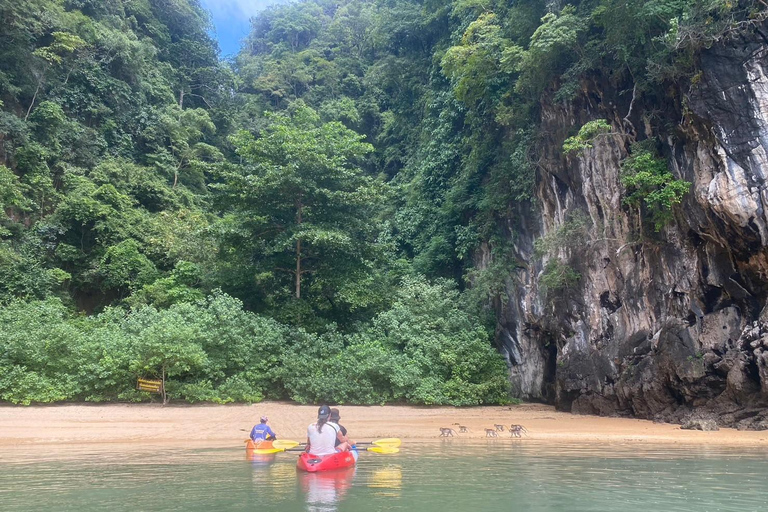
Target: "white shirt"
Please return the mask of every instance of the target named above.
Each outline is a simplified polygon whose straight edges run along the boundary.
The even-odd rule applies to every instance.
[[[318,432],[316,423],[309,425],[307,431],[310,447],[309,453],[320,456],[336,453],[335,444],[338,428],[335,424],[328,422],[322,426],[322,432]]]

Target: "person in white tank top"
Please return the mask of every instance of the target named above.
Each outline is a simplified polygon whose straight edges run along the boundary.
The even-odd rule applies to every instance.
[[[307,452],[320,456],[328,455],[343,451],[348,451],[350,447],[348,442],[343,442],[337,446],[334,445],[337,437],[344,441],[337,425],[328,421],[332,410],[326,405],[322,405],[318,411],[318,418],[317,422],[310,424],[307,431]]]

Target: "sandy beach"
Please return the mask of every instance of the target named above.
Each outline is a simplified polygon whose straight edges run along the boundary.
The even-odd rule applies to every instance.
[[[183,405],[133,404],[84,405],[76,404],[24,407],[0,406],[0,446],[45,445],[48,452],[60,446],[123,444],[131,445],[176,444],[217,447],[239,446],[260,415],[267,415],[273,428],[282,439],[305,440],[307,426],[316,416],[317,407],[278,402],[265,402],[251,405]],[[356,441],[399,436],[407,444],[408,440],[440,440],[440,427],[454,428],[456,440],[487,440],[485,429],[498,424],[505,426],[505,431],[498,433],[498,439],[516,443],[507,430],[510,424],[522,424],[529,432],[518,442],[557,443],[597,443],[690,444],[742,447],[768,447],[768,431],[742,431],[723,429],[713,432],[681,430],[679,425],[653,423],[645,420],[574,415],[556,411],[553,407],[537,404],[464,408],[397,406],[340,406],[342,422]],[[459,433],[459,425],[467,427],[468,433]]]

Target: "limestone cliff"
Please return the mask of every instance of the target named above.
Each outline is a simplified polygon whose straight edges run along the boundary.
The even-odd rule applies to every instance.
[[[768,23],[760,24],[720,42],[700,54],[699,72],[684,90],[670,92],[664,105],[645,103],[643,93],[634,94],[630,83],[621,91],[597,78],[583,84],[582,94],[568,104],[545,102],[542,106],[542,138],[536,205],[540,220],[526,225],[515,241],[516,258],[522,263],[507,284],[508,301],[500,301],[497,341],[509,360],[514,389],[520,396],[554,402],[558,407],[580,413],[621,414],[678,422],[694,412],[715,415],[720,425],[768,429],[768,313],[763,311],[768,295],[768,84]],[[626,193],[620,179],[620,165],[633,141],[655,138],[675,177],[692,183],[691,189],[675,212],[674,221],[650,238],[638,237],[636,214],[623,203]],[[613,133],[599,138],[580,156],[563,156],[562,141],[587,121],[600,118],[610,120]],[[581,277],[555,294],[544,294],[541,279],[547,261],[555,257],[567,262]],[[533,240],[551,234],[576,217],[584,228],[571,242],[541,255],[534,253]]]

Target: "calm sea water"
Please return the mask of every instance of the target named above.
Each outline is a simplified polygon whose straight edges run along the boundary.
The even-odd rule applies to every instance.
[[[654,447],[631,445],[552,446],[538,442],[500,441],[479,444],[454,442],[405,445],[396,456],[362,452],[357,468],[342,472],[311,475],[295,471],[295,454],[279,454],[254,461],[247,461],[242,450],[155,450],[144,452],[77,452],[47,460],[44,449],[32,454],[16,448],[0,456],[0,509],[4,511],[210,511],[214,510],[293,511],[437,511],[643,512],[664,511],[685,512],[768,511],[768,451],[739,451],[706,447]]]

